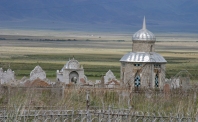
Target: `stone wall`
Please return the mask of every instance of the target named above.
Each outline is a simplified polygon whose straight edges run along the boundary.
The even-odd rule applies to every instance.
[[[165,75],[166,69],[166,68],[165,64],[161,64],[161,72],[160,73],[161,77],[161,81],[160,88],[163,88],[165,84],[165,77],[166,73]]]
[[[154,76],[154,69],[153,64],[148,64],[150,63],[146,64],[143,64],[141,72],[141,88],[153,88],[154,84],[153,82]]]
[[[154,42],[150,41],[149,42],[147,41],[133,41],[132,48],[132,52],[155,52],[155,46]]]
[[[163,89],[164,84],[165,80],[165,64],[161,64],[161,67],[159,69],[155,69],[153,63],[142,63],[141,66],[134,66],[135,63],[123,62],[121,62],[121,80],[122,84],[126,85],[130,85],[130,86],[134,87],[134,81],[135,77],[137,74],[139,75],[141,79],[140,84],[140,88],[155,88],[155,80],[156,70],[158,70],[159,76],[159,88],[162,89]]]

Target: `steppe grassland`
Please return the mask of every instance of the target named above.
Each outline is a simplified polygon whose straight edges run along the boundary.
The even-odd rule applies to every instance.
[[[90,48],[90,42],[85,41],[81,42],[82,44],[80,44],[79,48],[73,46],[79,46],[77,45],[73,45],[77,42],[57,42],[62,44],[59,44],[48,42],[39,42],[37,41],[29,42],[29,44],[24,44],[24,41],[15,40],[11,40],[9,41],[13,44],[6,45],[8,40],[4,41],[1,41],[1,45],[5,45],[0,47],[2,67],[7,68],[9,62],[11,65],[11,67],[15,72],[18,78],[23,77],[23,75],[28,76],[30,72],[35,66],[39,64],[47,73],[47,74],[50,78],[55,77],[55,74],[57,69],[61,69],[68,59],[73,57],[73,56],[84,66],[86,75],[93,77],[97,77],[100,79],[101,75],[108,71],[110,69],[116,69],[111,67],[116,67],[117,70],[119,70],[119,58],[121,57],[122,53],[126,51],[126,49],[110,49],[94,48]],[[105,72],[101,70],[101,66],[106,68]],[[84,43],[89,45],[89,46],[82,46]],[[67,44],[68,43],[72,46],[68,46]],[[114,61],[116,56],[116,61]],[[77,43],[79,42],[78,40]],[[45,45],[50,45],[48,46]]]
[[[30,71],[38,64],[45,70],[49,79],[55,79],[57,69],[61,69],[68,59],[74,56],[84,67],[86,75],[94,81],[94,79],[100,79],[101,75],[103,75],[110,69],[114,72],[119,80],[120,66],[119,59],[126,53],[131,51],[131,36],[126,37],[125,35],[120,36],[118,41],[116,35],[107,36],[106,39],[100,34],[101,38],[90,35],[83,36],[75,35],[75,34],[71,37],[54,37],[47,35],[44,36],[36,34],[32,36],[15,35],[1,36],[6,38],[6,40],[0,40],[0,67],[7,69],[10,63],[12,68],[15,72],[18,79],[24,76],[29,76]],[[194,79],[198,79],[197,73],[198,65],[198,42],[192,42],[191,38],[186,38],[181,42],[171,42],[171,35],[169,40],[163,41],[163,37],[159,37],[160,42],[156,42],[156,51],[165,57],[167,61],[166,75],[168,78],[175,75],[180,71],[184,69],[188,70],[194,77]],[[148,112],[161,111],[177,113],[188,112],[196,113],[197,107],[198,99],[194,99],[194,94],[189,95],[176,93],[172,95],[164,97],[163,95],[160,97],[153,93],[150,100],[143,94],[133,94],[130,103],[134,110]],[[117,91],[105,90],[91,91],[90,95],[91,97],[90,106],[101,106],[115,105],[115,107],[126,108],[128,107],[128,102],[129,98],[123,98],[119,99]],[[42,96],[44,100],[37,100],[38,102],[36,105],[42,105],[39,101],[42,101],[43,106],[52,105],[50,101],[56,100],[55,106],[66,106],[77,109],[86,105],[85,101],[86,91],[82,91],[66,89],[65,99],[59,100],[57,104],[57,99],[54,99],[46,95]],[[28,103],[26,98],[30,98],[31,96],[24,97],[20,92],[19,98],[23,97],[24,101],[20,101],[15,96],[15,100],[11,101],[14,106],[18,102],[20,106],[22,103]],[[74,39],[76,36],[76,41],[66,41],[62,42],[58,41],[41,41],[38,39]],[[34,40],[17,40],[20,38],[29,38]],[[184,42],[189,40],[191,42]],[[44,104],[48,102],[48,104]]]
[[[119,60],[126,53],[131,51],[131,33],[123,34],[102,33],[72,32],[62,32],[26,31],[27,32],[21,31],[13,31],[7,32],[7,36],[5,31],[1,37],[7,40],[0,40],[0,53],[1,65],[5,70],[10,62],[11,68],[15,71],[17,77],[29,76],[30,71],[38,64],[46,71],[49,78],[55,78],[55,73],[57,69],[61,69],[68,59],[74,57],[84,66],[85,72],[88,78],[95,79],[99,79],[103,75],[110,69],[114,72],[119,80],[120,64]],[[158,34],[157,37],[156,47],[156,51],[165,57],[168,62],[167,64],[166,73],[168,78],[176,75],[180,71],[186,69],[193,75],[194,79],[198,79],[197,72],[198,67],[197,63],[198,53],[198,42],[196,42],[197,36],[193,34],[166,34]],[[52,40],[63,39],[67,41],[40,41],[44,39],[50,39]],[[19,40],[21,39],[28,39],[26,40]],[[180,41],[178,42],[172,42],[174,41]]]

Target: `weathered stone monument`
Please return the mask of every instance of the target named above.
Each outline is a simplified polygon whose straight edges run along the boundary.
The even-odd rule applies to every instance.
[[[95,85],[95,87],[108,88],[118,88],[120,85],[120,81],[117,80],[115,76],[111,70],[110,70],[104,75],[106,76],[102,76],[101,79],[102,80],[96,80]]]
[[[107,84],[110,80],[115,79],[116,79],[116,78],[111,70],[109,70],[104,77],[104,84]]]
[[[45,80],[46,78],[46,74],[44,70],[38,65],[31,71],[30,76],[30,81],[32,81],[38,78],[42,80]]]
[[[7,83],[8,82],[16,80],[15,79],[15,72],[10,69],[7,69],[7,71],[3,71],[2,67],[1,69],[0,67],[0,78],[1,84]]]

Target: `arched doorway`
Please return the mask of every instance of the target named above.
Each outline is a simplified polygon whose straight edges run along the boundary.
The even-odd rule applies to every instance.
[[[76,71],[72,71],[69,75],[69,80],[71,83],[75,83],[76,84],[79,80],[79,75]]]

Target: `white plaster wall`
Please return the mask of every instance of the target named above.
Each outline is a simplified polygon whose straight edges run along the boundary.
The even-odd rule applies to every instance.
[[[8,70],[4,72],[2,71],[0,71],[1,78],[0,81],[1,79],[1,84],[3,84],[7,82],[14,81],[15,79],[15,75],[14,71],[13,71],[10,69],[8,69]]]
[[[65,84],[69,84],[69,74],[71,72],[65,69],[63,71],[63,81]]]
[[[111,70],[109,70],[104,77],[104,83],[107,84],[109,80],[113,79],[117,79],[116,78]]]
[[[31,71],[30,76],[30,80],[32,81],[38,78],[42,80],[46,79],[46,75],[45,70],[44,72],[40,66],[37,66]]]
[[[80,83],[80,79],[83,78],[84,78],[84,70],[80,70],[82,71],[78,71],[79,77],[77,84],[78,83],[79,84]]]
[[[59,79],[60,82],[63,82],[63,74],[57,73],[57,81]]]

